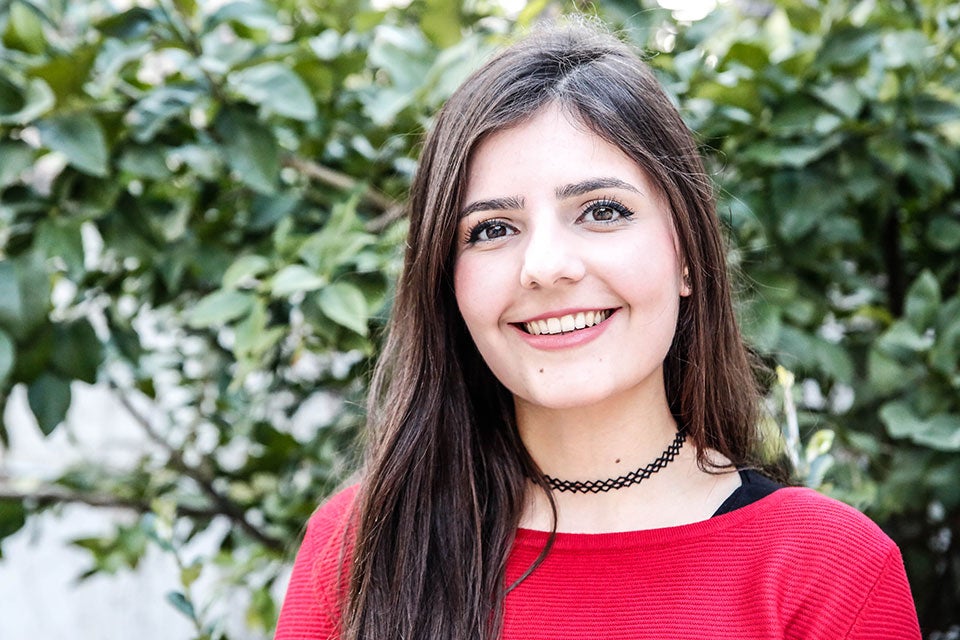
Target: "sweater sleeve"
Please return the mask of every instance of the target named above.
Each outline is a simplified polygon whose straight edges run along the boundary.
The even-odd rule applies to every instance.
[[[914,602],[907,579],[901,555],[895,547],[889,554],[878,578],[857,616],[846,640],[920,640],[921,636]]]
[[[347,579],[342,559],[349,556],[349,548],[344,542],[352,503],[356,490],[354,486],[336,495],[322,507],[316,511],[309,521],[304,539],[297,554],[274,636],[275,640],[334,640],[337,636],[339,617],[336,605]]]

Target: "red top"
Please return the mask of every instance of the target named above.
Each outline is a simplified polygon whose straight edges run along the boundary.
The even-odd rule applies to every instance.
[[[874,523],[854,509],[806,488],[785,488],[735,511],[693,524],[642,531],[596,534],[557,534],[554,546],[541,566],[506,596],[502,640],[687,638],[700,640],[793,638],[807,640],[920,639],[915,608],[898,548]],[[277,640],[336,639],[336,599],[344,524],[357,487],[352,487],[335,496],[312,517],[295,565],[275,636]],[[510,585],[534,561],[549,535],[544,532],[520,529],[508,562],[506,582]]]

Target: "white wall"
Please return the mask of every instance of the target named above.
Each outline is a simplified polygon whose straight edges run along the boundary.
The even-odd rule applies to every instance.
[[[92,565],[89,556],[82,550],[67,544],[70,539],[107,533],[115,520],[130,521],[129,512],[70,504],[31,520],[25,528],[3,542],[3,557],[0,561],[0,640],[187,640],[193,637],[191,623],[164,600],[167,593],[180,587],[175,562],[153,547],[136,571],[122,571],[114,576],[97,576],[79,584],[76,578]],[[11,438],[11,449],[0,451],[0,477],[49,479],[80,457],[97,460],[106,465],[123,465],[149,450],[149,445],[114,399],[104,390],[76,384],[74,402],[67,421],[48,438],[42,437],[27,407],[24,390],[18,388],[11,397],[5,415]]]

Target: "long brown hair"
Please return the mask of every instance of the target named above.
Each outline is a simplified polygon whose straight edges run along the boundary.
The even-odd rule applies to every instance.
[[[472,150],[487,135],[522,122],[549,104],[556,104],[633,159],[658,184],[671,208],[682,257],[689,273],[692,295],[682,298],[676,334],[665,363],[665,386],[672,413],[700,452],[700,465],[707,468],[706,449],[718,450],[736,465],[756,465],[759,395],[748,356],[734,319],[722,237],[715,211],[713,191],[694,140],[652,72],[630,48],[595,27],[578,24],[541,30],[507,49],[476,71],[445,104],[426,140],[409,200],[409,238],[386,345],[374,377],[369,407],[368,456],[358,500],[349,579],[341,620],[343,639],[465,640],[497,637],[505,594],[505,565],[523,507],[526,479],[541,477],[517,435],[511,396],[483,363],[466,330],[454,299],[453,278],[457,224]]]

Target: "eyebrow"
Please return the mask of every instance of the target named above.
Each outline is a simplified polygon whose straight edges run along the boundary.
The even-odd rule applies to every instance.
[[[466,206],[460,213],[460,217],[465,217],[473,213],[481,211],[500,211],[522,209],[524,205],[524,198],[513,196],[495,198],[475,201]]]
[[[597,190],[613,188],[625,190],[642,195],[641,191],[636,187],[620,179],[611,177],[597,177],[559,187],[554,191],[557,199],[562,200],[580,196]],[[459,217],[465,217],[473,213],[481,211],[501,211],[522,209],[524,205],[524,198],[516,196],[507,196],[476,201],[472,202],[462,209]]]
[[[638,194],[642,194],[638,188],[620,179],[611,177],[601,177],[588,179],[580,182],[559,187],[555,191],[556,197],[561,200],[579,196],[596,190],[613,188],[627,190]]]

